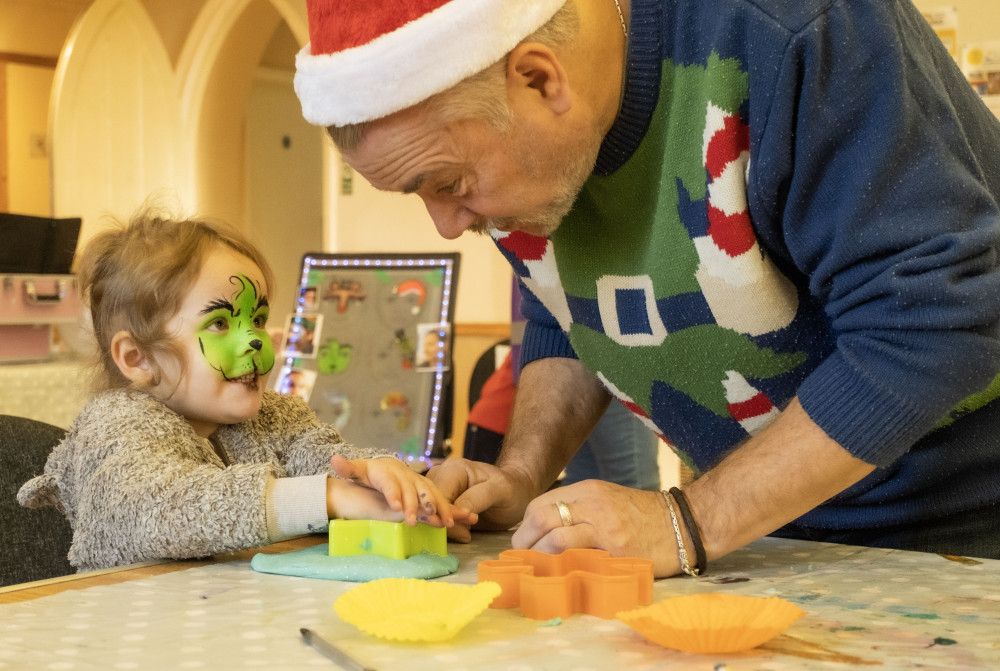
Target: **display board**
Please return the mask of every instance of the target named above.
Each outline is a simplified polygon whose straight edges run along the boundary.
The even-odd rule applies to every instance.
[[[332,254],[310,253],[305,255],[295,312],[286,318],[281,354],[283,363],[273,385],[280,393],[294,393],[306,399],[322,421],[335,425],[349,443],[391,448],[410,461],[429,465],[431,457],[442,453],[444,440],[449,436],[450,413],[447,407],[450,378],[453,310],[460,254]]]

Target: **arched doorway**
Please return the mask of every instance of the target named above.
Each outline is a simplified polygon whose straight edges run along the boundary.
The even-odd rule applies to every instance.
[[[163,32],[177,29],[178,11],[167,4],[144,4],[137,0],[95,0],[75,26],[59,60],[53,92],[50,134],[53,148],[53,212],[58,216],[83,216],[82,243],[100,227],[100,217],[107,212],[123,218],[152,194],[183,214],[197,214],[225,219],[249,229],[267,250],[279,276],[278,316],[290,307],[301,253],[323,248],[323,189],[325,166],[322,131],[304,124],[291,85],[295,51],[306,38],[305,5],[284,0],[206,0],[195,16],[187,6],[182,37],[175,43],[176,68],[161,39]]]

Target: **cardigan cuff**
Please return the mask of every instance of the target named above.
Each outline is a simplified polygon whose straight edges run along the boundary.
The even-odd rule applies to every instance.
[[[519,370],[535,359],[555,357],[566,358],[577,358],[567,336],[561,329],[546,326],[533,321],[527,321],[521,347]]]
[[[812,420],[831,438],[855,457],[878,467],[886,467],[911,448],[914,443],[933,428],[939,417],[930,416],[927,411],[916,407],[901,396],[850,365],[840,353],[835,353],[810,374],[800,387],[797,394],[802,407]]]
[[[322,473],[316,475],[270,479],[266,491],[266,509],[267,531],[272,543],[295,536],[326,531],[328,523],[326,503],[327,474]]]

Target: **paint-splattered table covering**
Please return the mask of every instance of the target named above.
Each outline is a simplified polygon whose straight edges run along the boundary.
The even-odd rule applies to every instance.
[[[331,608],[334,600],[354,584],[254,573],[246,560],[208,565],[126,583],[96,587],[0,606],[0,669],[62,670],[165,669],[271,669],[337,668],[300,639],[299,627],[310,627],[368,665],[380,671],[418,669],[533,671],[537,670],[671,669],[780,671],[869,667],[881,669],[1000,669],[1000,562],[765,538],[712,564],[710,574],[697,579],[679,577],[655,582],[654,600],[698,592],[725,592],[764,597],[779,596],[801,606],[808,614],[764,647],[742,654],[699,656],[672,651],[650,643],[621,622],[577,614],[556,623],[526,619],[516,610],[487,610],[446,644],[398,644],[369,636],[340,620]],[[509,547],[509,534],[482,534],[472,544],[448,546],[462,560],[459,572],[446,580],[461,583],[476,582],[476,564]]]

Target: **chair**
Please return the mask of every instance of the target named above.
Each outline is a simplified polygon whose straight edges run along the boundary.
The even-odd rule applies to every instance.
[[[25,418],[0,414],[0,559],[0,587],[71,574],[75,572],[68,561],[67,556],[72,537],[72,530],[66,518],[54,508],[28,509],[21,507],[16,500],[17,491],[24,482],[43,472],[47,457],[51,450],[65,436],[66,430],[49,424]]]
[[[466,422],[466,427],[462,455],[466,459],[488,463],[495,463],[502,445],[503,435],[476,425]],[[510,345],[510,339],[505,339],[491,345],[478,359],[471,374],[468,395],[468,406],[470,411],[481,396],[486,383],[496,370],[496,347]]]
[[[480,355],[472,371],[469,385],[468,404],[470,409],[479,398],[486,381],[493,373],[496,368],[496,347],[510,345],[510,339],[504,339],[492,345]]]

